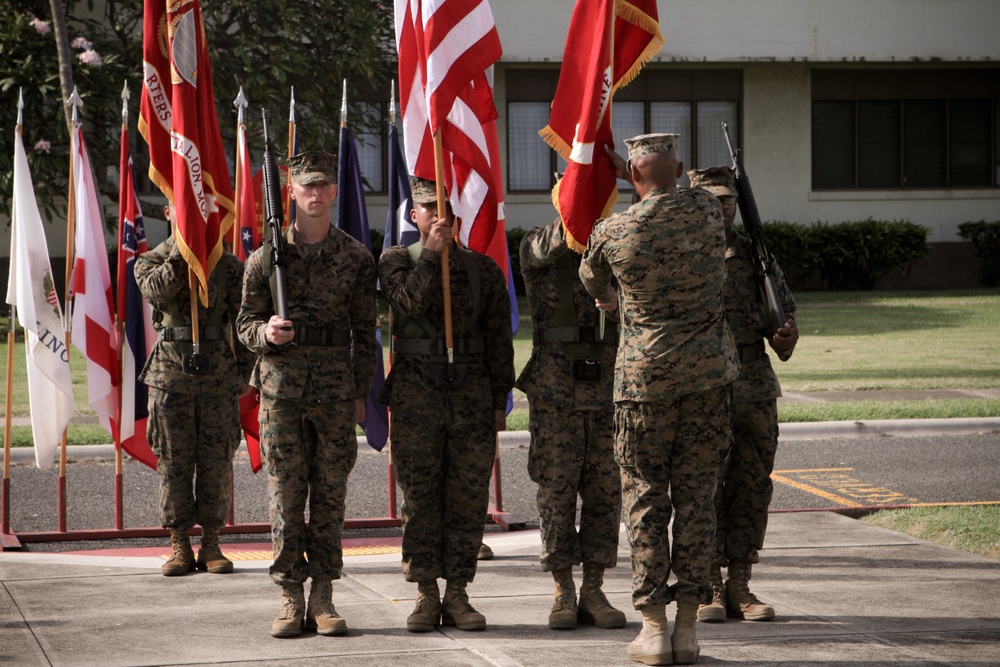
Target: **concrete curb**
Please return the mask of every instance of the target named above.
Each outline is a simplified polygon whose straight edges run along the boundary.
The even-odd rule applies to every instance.
[[[780,425],[779,442],[843,438],[888,436],[901,437],[922,437],[938,435],[973,435],[981,433],[1000,432],[1000,418],[962,418],[958,419],[918,419],[788,423]],[[67,457],[72,460],[94,459],[111,460],[115,457],[114,444],[99,445],[67,446]],[[501,448],[526,448],[531,444],[529,431],[511,431],[501,433],[499,439]],[[19,447],[11,449],[11,463],[34,462],[34,447]],[[367,448],[367,439],[361,435],[358,439],[359,449]],[[243,441],[237,451],[246,452],[246,445]],[[0,449],[0,462],[5,457]]]

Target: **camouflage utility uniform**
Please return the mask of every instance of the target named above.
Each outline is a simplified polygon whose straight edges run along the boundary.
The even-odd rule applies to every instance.
[[[466,369],[465,383],[458,387],[439,387],[434,373],[446,371],[441,255],[416,244],[410,247],[396,246],[383,251],[379,263],[379,279],[393,313],[394,362],[379,400],[390,407],[393,463],[403,492],[402,516],[403,522],[402,567],[407,582],[428,582],[439,578],[470,583],[475,575],[483,523],[488,505],[490,475],[496,444],[495,410],[504,410],[514,377],[510,306],[504,276],[494,261],[485,255],[452,247],[449,257],[455,364]]]
[[[732,386],[732,412],[733,442],[716,497],[718,560],[723,566],[728,560],[758,563],[758,550],[762,548],[773,487],[771,478],[778,439],[777,402],[781,389],[764,346],[764,339],[769,339],[748,237],[735,234],[733,244],[727,247],[724,303],[727,318],[737,345],[740,361],[740,374]],[[786,318],[795,318],[796,304],[779,266],[775,265],[774,278]],[[782,361],[788,360],[793,352],[775,351]]]
[[[515,384],[529,399],[531,443],[528,466],[531,479],[538,484],[537,500],[542,534],[541,567],[546,572],[586,562],[612,568],[616,563],[622,492],[613,452],[613,376],[618,330],[613,320],[606,323],[604,340],[600,338],[597,308],[577,276],[581,257],[567,247],[561,219],[549,225],[529,231],[520,244],[521,269],[532,316],[534,341],[531,357]],[[577,496],[582,500],[580,531],[576,530]]]
[[[613,452],[613,373],[618,329],[613,321],[606,322],[603,339],[600,332],[598,310],[578,277],[580,256],[568,248],[561,219],[528,232],[520,244],[520,262],[533,322],[533,353],[515,385],[528,395],[531,442],[528,466],[530,478],[539,486],[536,495],[542,539],[541,570],[553,573],[556,583],[556,601],[549,619],[550,628],[571,629],[579,618],[571,569],[575,564],[584,564],[584,584],[581,590],[581,605],[588,614],[590,598],[600,596],[602,606],[608,604],[600,591],[604,569],[616,566],[621,504],[621,484]],[[582,502],[579,531],[576,526],[578,496]],[[619,611],[612,623],[625,620]]]
[[[620,466],[628,532],[632,553],[634,606],[662,605],[673,600],[696,603],[708,597],[708,565],[713,549],[715,524],[712,500],[721,459],[730,441],[728,414],[729,385],[738,373],[735,350],[723,313],[724,235],[720,204],[710,193],[700,189],[661,188],[650,191],[636,205],[595,225],[579,274],[585,286],[595,298],[606,299],[610,282],[617,280],[621,331],[615,371],[615,456]],[[673,545],[667,527],[674,512]],[[672,587],[666,584],[671,571],[678,580]]]
[[[185,373],[183,359],[193,352],[188,267],[172,236],[137,259],[134,269],[138,286],[155,311],[154,326],[160,334],[138,379],[149,386],[149,417],[146,436],[158,461],[162,526],[184,534],[196,524],[216,535],[225,522],[232,499],[231,486],[232,459],[241,439],[238,399],[253,366],[253,355],[237,341],[233,351],[232,325],[239,311],[243,266],[233,254],[224,253],[209,278],[208,308],[199,303],[200,353],[208,360],[208,373]]]
[[[251,380],[261,393],[260,426],[263,459],[268,478],[274,559],[269,575],[279,586],[301,585],[307,578],[340,579],[343,562],[341,541],[344,518],[347,478],[356,461],[355,400],[367,398],[374,369],[376,304],[374,259],[364,246],[333,226],[326,237],[315,245],[296,242],[294,227],[285,232],[285,272],[288,319],[296,326],[293,341],[276,347],[265,340],[266,323],[275,312],[269,280],[270,266],[268,245],[257,251],[247,260],[243,302],[238,321],[239,337],[249,348],[260,355]],[[308,497],[309,523],[304,520]]]

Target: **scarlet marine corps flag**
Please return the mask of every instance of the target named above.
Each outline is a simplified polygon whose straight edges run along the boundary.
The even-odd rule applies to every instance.
[[[549,124],[539,132],[543,139],[569,163],[564,175],[553,189],[552,198],[565,226],[568,245],[578,251],[585,249],[594,223],[609,214],[618,197],[613,163],[604,150],[605,145],[614,146],[611,124],[611,104],[613,93],[631,81],[663,45],[655,0],[578,0],[569,27],[558,86],[552,104]]]
[[[234,198],[216,113],[211,67],[208,56],[200,0],[185,1],[144,0],[144,81],[139,128],[150,147],[150,176],[177,209],[174,236],[183,256],[198,278],[200,299],[207,305],[207,279],[223,251],[223,240],[235,220]]]

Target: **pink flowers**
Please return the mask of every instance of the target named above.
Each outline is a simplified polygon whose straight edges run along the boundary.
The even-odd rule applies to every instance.
[[[51,149],[51,143],[45,140],[39,140],[34,146],[34,150],[41,152],[49,153]]]
[[[34,18],[31,22],[31,24],[35,29],[37,33],[41,35],[45,35],[51,32],[51,27],[49,23],[38,18]]]
[[[98,53],[92,49],[88,49],[79,54],[78,56],[81,62],[86,65],[95,67],[99,67],[104,63]]]
[[[83,37],[76,37],[73,41],[71,45],[73,48],[81,50],[91,50],[93,46],[92,42]]]

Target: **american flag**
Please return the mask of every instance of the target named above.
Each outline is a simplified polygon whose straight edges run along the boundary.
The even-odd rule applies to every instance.
[[[464,246],[485,253],[494,236],[499,210],[499,183],[495,181],[490,149],[483,127],[497,118],[492,93],[491,68],[503,51],[487,0],[396,0],[395,13],[402,115],[408,167],[413,175],[437,181],[432,137],[439,130],[445,154],[442,175],[456,216],[461,220],[460,239]]]

